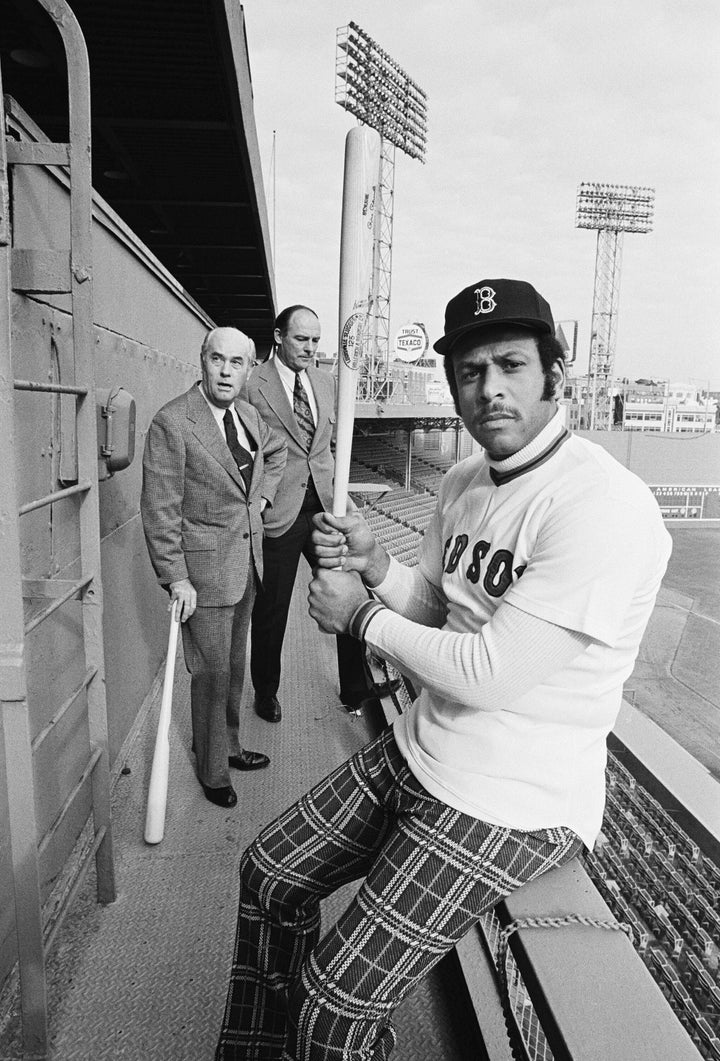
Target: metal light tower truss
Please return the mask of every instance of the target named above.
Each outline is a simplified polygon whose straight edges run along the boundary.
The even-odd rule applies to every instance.
[[[623,232],[599,228],[597,238],[589,366],[589,388],[590,406],[589,427],[602,430],[609,430],[612,424],[610,391],[614,365],[623,243]]]
[[[588,378],[588,387],[590,402],[589,427],[609,431],[612,427],[611,384],[613,375],[624,233],[648,233],[652,228],[655,192],[653,188],[595,183],[581,183],[578,189],[576,211],[576,227],[598,230],[597,243]]]
[[[382,387],[389,370],[389,341],[395,156],[396,148],[424,163],[427,138],[426,95],[386,52],[353,21],[337,30],[335,101],[361,122],[376,130],[382,138],[377,188],[374,236],[370,334],[365,348],[370,351],[371,363],[365,367],[365,392],[358,397],[374,398],[375,387]]]

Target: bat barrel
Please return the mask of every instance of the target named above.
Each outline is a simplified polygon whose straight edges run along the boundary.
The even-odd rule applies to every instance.
[[[372,270],[375,215],[377,204],[380,158],[380,137],[376,131],[366,126],[359,126],[350,130],[346,136],[340,262],[338,384],[333,515],[343,516],[346,512],[357,375],[357,371],[365,353],[365,338],[372,299]]]
[[[163,839],[165,823],[169,775],[169,734],[179,622],[176,617],[178,605],[174,600],[171,611],[170,626],[161,705],[148,792],[144,838],[148,844],[157,844]]]
[[[164,834],[168,788],[169,768],[169,742],[166,738],[163,744],[155,749],[148,795],[144,837],[146,844],[156,844],[162,841]]]

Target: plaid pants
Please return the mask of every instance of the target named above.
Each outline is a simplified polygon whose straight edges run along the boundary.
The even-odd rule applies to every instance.
[[[521,885],[575,856],[582,843],[567,827],[526,833],[488,824],[453,809],[428,794],[409,772],[389,729],[326,778],[265,829],[243,855],[240,868],[241,891],[233,966],[216,1061],[385,1061],[396,1041],[390,1020],[393,1010],[427,972],[461,939],[484,912]],[[365,879],[338,923],[320,940],[320,900],[348,881]]]

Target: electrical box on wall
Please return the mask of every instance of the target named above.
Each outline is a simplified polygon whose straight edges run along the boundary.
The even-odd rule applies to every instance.
[[[127,468],[134,459],[136,410],[135,402],[131,395],[122,387],[96,389],[97,405],[98,443],[101,478],[107,478],[115,472]],[[107,474],[102,475],[103,465]]]

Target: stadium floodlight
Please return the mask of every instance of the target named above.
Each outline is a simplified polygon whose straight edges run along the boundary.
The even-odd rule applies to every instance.
[[[655,194],[654,189],[647,187],[593,183],[584,182],[578,188],[576,211],[576,228],[605,229],[617,232],[647,233],[652,230]]]
[[[367,224],[372,226],[373,245],[366,332],[362,341],[364,392],[360,400],[372,400],[386,388],[386,378],[389,373],[390,351],[389,333],[395,154],[396,149],[424,163],[427,144],[427,96],[417,83],[366,33],[354,21],[337,30],[335,101],[357,118],[361,125],[378,134],[380,143],[379,163],[376,181],[369,193]]]
[[[588,392],[587,427],[609,431],[613,426],[612,408],[612,385],[614,366],[622,255],[624,233],[646,233],[652,230],[655,190],[648,187],[589,182],[579,184],[576,203],[576,227],[597,230],[597,244],[588,377]]]
[[[409,156],[424,162],[427,142],[427,98],[425,93],[386,52],[353,21],[337,30],[337,38],[335,99],[337,103]]]

